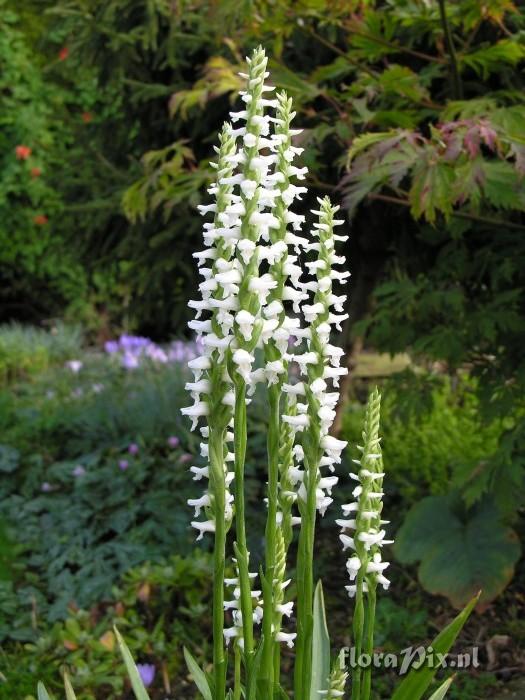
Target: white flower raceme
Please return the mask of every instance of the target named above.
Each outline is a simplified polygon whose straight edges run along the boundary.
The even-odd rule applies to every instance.
[[[382,560],[381,548],[393,541],[385,539],[386,533],[383,527],[388,522],[381,519],[383,493],[382,488],[384,473],[382,469],[382,459],[379,434],[380,396],[377,389],[371,394],[367,407],[363,435],[363,446],[359,447],[361,454],[360,460],[354,460],[358,467],[357,473],[350,473],[351,478],[358,483],[353,493],[356,501],[342,506],[344,518],[336,521],[341,527],[343,531],[340,537],[344,549],[350,549],[352,553],[347,562],[347,569],[351,583],[346,589],[351,597],[355,596],[360,584],[365,593],[380,583],[386,591],[390,584],[384,573],[390,564]]]
[[[335,417],[335,409],[338,399],[338,391],[329,391],[327,380],[332,380],[335,387],[339,377],[347,372],[346,368],[339,366],[343,351],[329,343],[331,327],[339,325],[348,315],[334,313],[333,308],[340,308],[346,297],[334,295],[332,291],[333,265],[342,263],[345,259],[334,254],[335,240],[346,240],[347,236],[335,236],[333,232],[334,226],[344,223],[333,218],[339,207],[332,207],[329,198],[319,199],[320,210],[313,213],[319,217],[314,227],[314,241],[309,243],[305,248],[316,253],[316,258],[306,264],[314,278],[303,283],[302,288],[305,295],[314,293],[311,302],[302,306],[309,333],[306,337],[306,351],[293,357],[309,380],[303,384],[305,397],[304,412],[282,418],[298,430],[309,428],[309,434],[315,434],[314,446],[307,456],[308,467],[299,489],[299,498],[306,502],[309,489],[315,489],[317,508],[322,515],[332,501],[331,490],[337,482],[337,477],[322,478],[319,467],[328,466],[332,471],[334,464],[340,462],[340,455],[347,443],[328,435]]]
[[[234,223],[222,221],[222,217],[230,208],[234,199],[231,185],[223,182],[232,176],[231,156],[235,153],[235,143],[230,125],[225,125],[221,133],[218,153],[216,185],[211,188],[215,195],[215,203],[201,207],[201,213],[214,212],[214,224],[205,224],[204,234],[206,249],[194,255],[204,280],[199,286],[202,299],[189,303],[197,312],[197,319],[188,324],[202,339],[203,355],[189,362],[189,366],[194,374],[194,381],[187,383],[186,388],[191,394],[194,404],[182,409],[182,413],[190,418],[194,430],[201,418],[206,418],[212,426],[218,427],[220,432],[217,437],[221,445],[233,439],[233,433],[223,433],[231,419],[232,393],[233,385],[224,367],[224,353],[231,344],[239,276],[238,262],[233,256],[234,250],[231,233]],[[210,486],[201,498],[190,499],[189,505],[195,507],[196,518],[204,511],[204,520],[193,520],[192,525],[198,532],[198,540],[206,533],[215,533],[216,517],[229,524],[233,516],[232,502],[233,498],[227,489],[233,477],[226,469],[224,455],[212,450],[216,464],[212,464],[207,443],[203,443],[202,453],[211,462],[205,467],[190,467],[197,480],[207,479]],[[210,429],[204,426],[201,430],[204,439],[210,439]],[[202,314],[207,314],[207,318],[199,320]],[[211,260],[211,267],[204,267]]]

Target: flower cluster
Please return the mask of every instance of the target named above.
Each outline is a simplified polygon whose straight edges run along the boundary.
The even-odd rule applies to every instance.
[[[363,592],[368,592],[369,588],[381,584],[386,591],[391,583],[383,574],[389,563],[382,560],[381,549],[385,544],[392,544],[391,540],[385,540],[386,532],[383,527],[389,522],[381,519],[383,493],[382,488],[384,473],[382,469],[382,458],[379,433],[380,403],[380,395],[377,389],[371,394],[367,407],[363,434],[363,445],[357,447],[361,453],[360,459],[353,460],[358,466],[358,472],[349,474],[358,483],[353,492],[356,501],[342,506],[344,518],[336,521],[344,529],[340,537],[344,549],[350,549],[354,552],[347,562],[347,569],[351,582],[346,588],[351,598],[356,595],[358,584],[362,581]],[[353,535],[348,535],[346,531],[353,531]]]
[[[299,366],[307,381],[284,386],[285,393],[304,398],[304,402],[295,403],[295,412],[283,415],[283,419],[296,431],[303,431],[308,428],[303,442],[306,461],[311,467],[310,477],[305,471],[295,470],[294,477],[300,484],[298,494],[302,501],[307,501],[308,479],[312,479],[311,487],[316,489],[316,505],[320,513],[324,514],[332,499],[330,494],[338,479],[334,476],[321,476],[318,472],[319,467],[328,467],[332,472],[335,464],[341,462],[341,453],[347,443],[328,434],[335,417],[335,409],[339,396],[339,391],[330,391],[328,381],[337,389],[339,380],[348,370],[340,365],[343,352],[341,348],[330,343],[332,325],[341,331],[341,324],[349,315],[342,313],[346,295],[336,296],[331,289],[333,281],[345,283],[350,272],[337,270],[333,267],[344,262],[344,257],[335,254],[335,242],[347,240],[347,236],[333,234],[333,229],[344,222],[333,218],[339,208],[332,206],[327,197],[319,201],[320,209],[312,212],[319,217],[314,227],[313,241],[307,244],[306,250],[315,252],[315,258],[306,265],[314,279],[301,283],[301,287],[305,295],[313,295],[312,304],[302,304],[302,310],[307,326],[301,333],[306,339],[306,351],[292,356]]]
[[[107,353],[119,358],[121,364],[125,369],[132,370],[137,368],[147,361],[160,364],[177,363],[185,363],[201,354],[202,349],[199,340],[192,342],[176,340],[166,347],[160,347],[151,340],[140,336],[132,336],[124,334],[117,340],[106,341],[104,348]]]

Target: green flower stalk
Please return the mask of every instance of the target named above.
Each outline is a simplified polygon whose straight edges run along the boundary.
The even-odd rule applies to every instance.
[[[369,398],[366,411],[364,429],[362,435],[363,445],[358,447],[361,453],[360,459],[353,460],[359,467],[358,473],[349,474],[358,484],[352,493],[356,501],[342,506],[345,518],[336,521],[344,531],[340,536],[344,549],[350,548],[354,552],[347,562],[347,569],[352,583],[346,587],[350,597],[356,597],[353,624],[353,631],[356,659],[363,653],[371,654],[373,650],[373,634],[375,618],[376,588],[380,583],[386,591],[391,583],[383,574],[389,563],[382,560],[381,549],[384,545],[393,543],[385,538],[386,533],[382,526],[389,522],[381,519],[383,493],[382,489],[383,477],[379,430],[381,396],[376,388]],[[357,666],[352,679],[352,700],[369,700],[371,691],[371,668],[364,671]],[[349,531],[353,531],[353,537],[345,533]]]

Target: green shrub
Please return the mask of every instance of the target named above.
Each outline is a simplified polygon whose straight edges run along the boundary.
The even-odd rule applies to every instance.
[[[446,377],[424,375],[419,377],[407,371],[390,380],[384,392],[383,424],[385,448],[384,455],[390,466],[390,481],[394,492],[398,494],[404,509],[426,495],[447,493],[452,483],[463,473],[469,473],[482,461],[492,456],[498,447],[498,442],[505,428],[505,424],[498,420],[484,423],[479,407],[479,402],[472,383],[464,376],[455,387]],[[343,430],[344,438],[354,443],[359,441],[359,426],[363,409],[360,405],[351,405],[344,418]]]

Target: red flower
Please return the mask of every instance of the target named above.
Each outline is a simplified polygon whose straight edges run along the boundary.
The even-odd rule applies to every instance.
[[[48,218],[46,215],[40,214],[35,216],[33,220],[34,224],[39,225],[37,226],[42,226],[48,223]]]
[[[21,144],[16,146],[15,151],[17,159],[21,160],[25,160],[29,158],[33,150],[29,147]]]
[[[69,55],[69,49],[66,45],[58,52],[58,57],[60,61],[63,61],[67,59]]]
[[[39,177],[40,176],[42,171],[41,170],[39,167],[32,167],[30,171],[32,177],[35,178]]]
[[[93,119],[93,114],[87,111],[85,112],[83,112],[81,116],[83,122],[86,124],[90,123]]]

